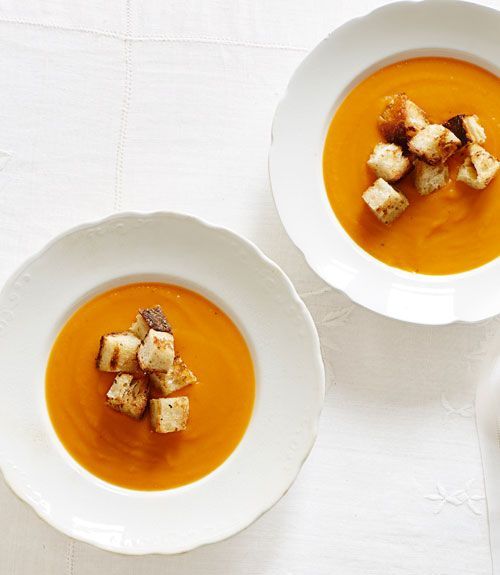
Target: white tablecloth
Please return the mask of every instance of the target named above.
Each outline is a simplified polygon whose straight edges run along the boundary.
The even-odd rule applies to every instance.
[[[328,392],[318,441],[295,485],[278,505],[250,528],[228,541],[176,557],[123,558],[68,539],[45,524],[0,481],[0,575],[172,574],[345,575],[483,575],[491,572],[483,478],[472,405],[478,376],[493,352],[493,338],[500,328],[499,320],[437,328],[408,325],[380,317],[353,304],[316,278],[285,234],[272,201],[267,174],[267,156],[273,112],[292,72],[310,48],[337,25],[378,5],[378,0],[351,1],[250,0],[128,1],[74,0],[0,0],[0,283],[35,250],[67,227],[120,210],[180,210],[232,228],[253,240],[289,274],[317,322],[328,372]],[[486,3],[500,8],[498,0]]]

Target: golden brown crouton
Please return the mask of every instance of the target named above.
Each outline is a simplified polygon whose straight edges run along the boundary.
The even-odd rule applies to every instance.
[[[384,138],[389,142],[400,146],[406,153],[409,140],[419,131],[426,127],[428,121],[425,113],[413,102],[408,97],[405,93],[399,93],[389,98],[389,102],[380,117],[378,122],[380,131]]]
[[[141,342],[135,335],[130,332],[123,332],[121,333],[111,333],[101,337],[99,351],[96,360],[96,365],[99,370],[110,372],[117,372],[124,371],[133,373],[138,370],[137,355],[137,351]]]
[[[433,166],[419,160],[416,160],[415,165],[415,186],[420,195],[427,195],[438,190],[448,183],[449,179],[449,170],[446,164],[440,164]]]
[[[167,396],[176,391],[192,384],[196,384],[198,380],[191,370],[189,369],[180,356],[176,356],[174,359],[173,365],[167,373],[157,373],[153,372],[150,377],[152,385],[163,395]]]
[[[409,142],[408,145],[409,150],[419,159],[431,165],[435,165],[443,163],[458,149],[461,144],[460,140],[449,130],[440,124],[431,124],[418,132]]]
[[[140,345],[137,354],[140,367],[144,372],[168,372],[172,366],[174,358],[174,339],[171,333],[158,331],[150,329],[144,340]]]
[[[168,433],[187,429],[187,422],[189,414],[189,399],[184,396],[182,397],[151,399],[150,404],[151,425],[153,430],[158,433]]]
[[[375,147],[367,163],[370,168],[374,171],[377,176],[388,182],[394,182],[399,180],[411,170],[412,166],[410,159],[403,154],[403,149],[398,145],[391,143],[378,143]]]
[[[149,386],[146,378],[140,378],[136,379],[133,375],[125,373],[120,373],[115,378],[111,387],[108,391],[106,396],[108,405],[115,410],[135,419],[140,419],[143,415],[147,405],[149,390]]]
[[[500,162],[482,147],[477,144],[470,144],[467,150],[469,155],[459,169],[457,180],[465,183],[471,187],[477,189],[483,189],[492,181],[500,167]]]
[[[365,191],[363,195],[363,199],[372,211],[382,223],[387,224],[392,222],[408,207],[409,203],[405,196],[382,179],[378,178],[372,186]]]

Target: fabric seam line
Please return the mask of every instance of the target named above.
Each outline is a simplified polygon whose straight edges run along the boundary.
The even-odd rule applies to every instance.
[[[125,65],[124,94],[123,95],[119,135],[117,149],[115,173],[115,183],[113,207],[115,212],[121,210],[123,190],[123,176],[125,145],[128,128],[128,122],[130,103],[132,91],[132,43],[126,39],[124,41]],[[132,27],[131,0],[126,0],[126,36],[129,37]]]
[[[133,36],[128,29],[125,34],[117,32],[87,28],[81,28],[16,19],[0,18],[0,23],[24,26],[45,29],[49,29],[66,32],[72,32],[116,39],[132,43],[136,42],[181,43],[208,44],[276,50],[298,52],[308,52],[309,48],[298,46],[284,44],[246,41],[233,39],[225,37],[219,37],[201,36],[197,37],[169,36],[155,36],[151,35],[137,36]]]

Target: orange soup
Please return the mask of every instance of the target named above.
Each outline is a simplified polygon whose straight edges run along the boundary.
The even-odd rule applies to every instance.
[[[498,77],[479,67],[460,60],[436,57],[411,59],[382,68],[355,86],[338,108],[331,123],[325,143],[323,162],[324,179],[329,200],[336,216],[353,240],[374,257],[392,266],[425,274],[452,274],[476,268],[498,257],[500,253],[500,179],[498,175],[485,190],[475,190],[455,180],[458,167],[463,158],[459,152],[449,161],[451,181],[443,188],[427,196],[420,196],[415,190],[411,174],[396,185],[408,198],[410,205],[402,215],[388,227],[379,222],[362,199],[362,194],[376,179],[366,163],[375,144],[382,140],[376,121],[385,107],[384,98],[403,91],[427,113],[432,122],[441,123],[458,114],[477,114],[486,132],[487,140],[484,147],[497,158],[500,154],[500,81]]]
[[[122,487],[141,490],[156,490],[177,487],[197,480],[214,470],[231,454],[241,440],[251,417],[255,392],[254,370],[250,353],[243,337],[231,319],[215,305],[197,293],[175,285],[155,283],[138,283],[123,286],[104,293],[87,302],[72,315],[56,339],[49,360],[46,375],[46,399],[51,420],[59,438],[70,454],[85,468],[99,478]],[[151,432],[148,411],[140,422],[112,410],[106,403],[106,394],[116,374],[97,371],[95,361],[101,334],[128,329],[138,309],[161,304],[173,329],[176,349],[199,379],[199,383],[180,390],[172,395],[187,395],[190,401],[190,413],[186,431],[162,434]]]

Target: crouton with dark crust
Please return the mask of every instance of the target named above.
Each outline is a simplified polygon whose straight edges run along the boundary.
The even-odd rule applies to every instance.
[[[388,103],[381,115],[378,122],[380,132],[389,143],[393,143],[401,147],[406,153],[408,150],[408,141],[419,131],[427,126],[428,120],[425,112],[421,109],[412,101],[408,97],[405,93],[399,93],[389,98]]]
[[[484,129],[480,123],[477,115],[467,115],[462,114],[455,116],[443,124],[446,128],[453,132],[455,136],[459,138],[463,146],[472,143],[483,144],[486,140],[486,135]]]
[[[161,332],[173,333],[171,327],[160,305],[157,305],[151,308],[140,309],[136,317],[135,322],[131,325],[130,330],[142,340],[143,340],[146,336],[150,328]]]

